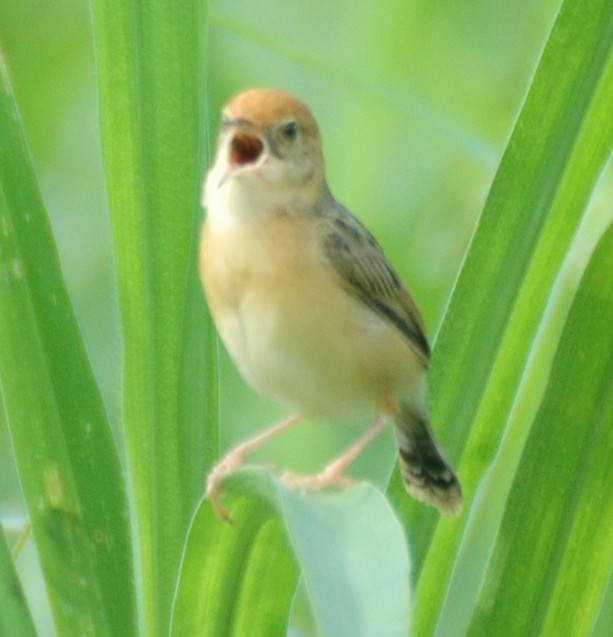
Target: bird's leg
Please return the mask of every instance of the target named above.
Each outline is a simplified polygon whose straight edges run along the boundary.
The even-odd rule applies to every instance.
[[[386,412],[381,412],[371,427],[364,432],[345,452],[330,462],[318,473],[314,475],[301,475],[287,471],[281,476],[281,480],[288,486],[306,491],[315,490],[320,490],[328,486],[334,486],[340,488],[346,488],[353,484],[351,480],[343,475],[349,466],[364,450],[391,422],[392,416]]]
[[[211,470],[207,476],[205,496],[211,503],[219,517],[226,521],[231,520],[220,502],[220,487],[223,480],[228,474],[242,466],[246,458],[258,448],[277,435],[301,421],[304,417],[299,414],[277,423],[268,429],[240,443],[230,450],[226,454]]]

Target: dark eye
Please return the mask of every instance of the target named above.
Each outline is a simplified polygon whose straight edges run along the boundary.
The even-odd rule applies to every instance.
[[[282,137],[287,141],[293,141],[297,137],[298,129],[298,123],[292,120],[286,123],[281,127],[280,132]]]

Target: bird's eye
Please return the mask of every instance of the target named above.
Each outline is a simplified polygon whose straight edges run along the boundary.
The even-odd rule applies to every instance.
[[[288,141],[292,141],[297,138],[298,130],[298,125],[296,121],[293,120],[286,123],[281,127],[280,132],[284,140]]]

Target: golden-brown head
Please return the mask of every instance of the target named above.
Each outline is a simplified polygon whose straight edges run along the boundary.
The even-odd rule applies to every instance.
[[[284,206],[284,200],[294,200],[297,193],[310,193],[313,197],[321,191],[325,182],[323,159],[318,128],[314,118],[307,106],[293,95],[274,89],[253,88],[239,94],[223,110],[220,134],[215,162],[207,180],[205,195],[205,206],[211,211],[219,197],[225,200],[229,195],[240,199],[241,193],[248,192],[251,199],[259,199],[258,193],[271,200],[271,192],[277,206]]]
[[[276,89],[258,88],[251,88],[239,94],[224,108],[222,116],[222,125],[228,125],[234,123],[248,123],[260,130],[265,131],[285,122],[294,121],[305,136],[319,139],[318,128],[314,118],[308,107],[301,100],[290,94]]]

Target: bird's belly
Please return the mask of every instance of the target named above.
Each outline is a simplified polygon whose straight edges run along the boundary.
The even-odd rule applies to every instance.
[[[246,381],[261,393],[291,406],[305,415],[339,419],[351,419],[377,410],[385,403],[390,403],[401,394],[410,396],[421,391],[424,364],[398,329],[347,292],[335,279],[336,274],[326,262],[318,247],[317,227],[305,220],[287,217],[272,218],[268,222],[246,228],[228,219],[226,225],[214,225],[204,229],[201,255],[201,274],[212,314],[223,342]],[[296,252],[294,246],[312,246]]]
[[[278,294],[268,291],[265,302],[259,294],[246,294],[232,315],[220,322],[222,338],[245,379],[258,391],[289,405],[306,415],[348,420],[376,411],[383,403],[392,401],[400,393],[410,393],[419,387],[423,368],[404,338],[397,329],[347,294],[332,280],[322,282],[314,288],[308,284]]]

